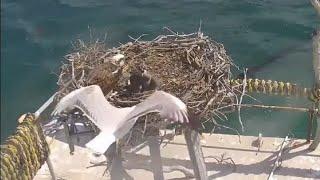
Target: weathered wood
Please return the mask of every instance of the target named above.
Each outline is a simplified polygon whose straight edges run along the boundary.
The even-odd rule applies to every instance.
[[[186,128],[184,132],[184,134],[190,158],[193,164],[193,168],[196,180],[206,180],[208,179],[207,174],[206,167],[200,142],[200,137],[198,132],[189,128]]]
[[[150,152],[151,164],[153,172],[154,180],[162,180],[164,179],[163,172],[163,168],[161,158],[160,147],[160,143],[158,138],[154,136],[150,136],[148,139],[149,150]]]

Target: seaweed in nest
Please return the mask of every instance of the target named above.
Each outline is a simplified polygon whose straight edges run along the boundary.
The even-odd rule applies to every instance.
[[[83,41],[78,41],[75,51],[76,52],[66,55],[67,63],[61,66],[61,73],[57,84],[61,87],[60,97],[76,88],[93,84],[98,84],[102,89],[108,100],[118,107],[123,107],[135,105],[147,97],[153,89],[159,89],[170,93],[178,97],[187,104],[189,110],[196,119],[203,123],[210,121],[217,125],[216,119],[226,119],[225,112],[221,111],[225,107],[232,105],[236,99],[236,95],[242,92],[236,92],[235,87],[230,86],[230,79],[232,75],[230,69],[235,66],[230,58],[227,54],[223,45],[204,35],[200,32],[188,34],[179,34],[167,29],[172,33],[165,35],[161,35],[150,41],[143,41],[135,38],[134,42],[129,42],[116,48],[107,48],[104,43],[97,41],[87,45]],[[159,121],[159,117],[153,113],[139,119],[129,136],[134,132],[144,136],[146,127],[166,128],[168,124]],[[144,89],[140,87],[135,87],[127,82],[136,75],[141,76],[146,75],[156,82],[156,87],[151,89]],[[124,58],[117,60],[111,58],[118,54],[123,54]]]

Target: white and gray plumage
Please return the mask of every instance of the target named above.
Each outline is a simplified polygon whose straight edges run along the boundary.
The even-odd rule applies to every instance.
[[[54,115],[61,113],[61,112],[70,110],[76,107],[83,111],[88,117],[101,131],[95,138],[86,144],[86,147],[98,153],[104,153],[113,142],[123,137],[133,126],[139,117],[152,112],[158,112],[162,118],[181,123],[188,123],[189,121],[187,114],[187,107],[180,99],[163,91],[156,91],[152,94],[144,101],[134,106],[125,108],[117,108],[111,105],[105,98],[101,89],[98,85],[90,85],[92,86],[83,87],[73,91],[61,99],[53,112]]]

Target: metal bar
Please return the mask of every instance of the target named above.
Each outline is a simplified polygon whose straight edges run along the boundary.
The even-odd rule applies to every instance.
[[[48,106],[51,105],[51,104],[54,100],[55,97],[58,93],[59,92],[55,92],[40,108],[34,113],[36,118],[37,119],[43,111],[45,111]],[[72,80],[70,80],[65,84],[65,88],[64,86],[60,91],[64,90],[65,89],[69,86],[70,83],[71,85]]]
[[[307,135],[306,140],[307,138],[307,143],[310,143],[311,139],[313,126],[314,114],[313,112],[309,112],[308,124],[307,131]]]
[[[36,120],[40,117],[40,115],[53,101],[56,94],[57,93],[55,93],[34,113],[35,117],[35,121]],[[48,166],[51,177],[52,180],[57,180],[52,163],[49,157],[49,154],[46,161],[47,166]],[[40,122],[35,122],[38,123]]]
[[[37,118],[38,118],[43,111],[53,102],[54,98],[55,97],[57,93],[55,93],[40,107],[34,114],[36,119]]]
[[[46,161],[47,165],[49,169],[49,170],[52,180],[57,180],[56,176],[55,175],[52,163],[49,157],[49,155]]]
[[[238,105],[233,105],[236,106],[240,106],[250,108],[256,108],[273,109],[278,110],[293,111],[308,112],[311,110],[307,108],[294,107],[278,106],[272,106],[264,105],[248,104],[240,104]],[[314,109],[314,112],[317,113],[318,113],[318,109]]]
[[[317,122],[316,133],[314,139],[314,140],[309,147],[309,149],[313,151],[314,150],[319,146],[320,138],[320,117],[317,117]]]
[[[193,164],[193,168],[196,180],[206,180],[208,179],[207,174],[206,167],[204,159],[203,154],[201,147],[199,133],[196,131],[192,129],[188,128],[186,128],[184,134],[190,158]]]

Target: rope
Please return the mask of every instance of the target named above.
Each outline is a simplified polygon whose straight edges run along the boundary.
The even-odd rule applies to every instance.
[[[269,80],[251,79],[246,79],[246,88],[249,93],[254,92],[268,94],[274,95],[291,96],[306,97],[310,100],[314,102],[319,102],[320,100],[320,89],[313,89],[301,87],[295,84],[294,84],[287,82]],[[232,86],[237,86],[241,85],[243,80],[241,79],[233,79],[229,81]]]
[[[0,146],[1,158],[1,174],[0,179],[4,180],[15,179],[29,180],[33,178],[44,163],[47,159],[49,155],[49,147],[45,139],[41,126],[37,122],[33,114],[28,113],[24,118],[18,125],[15,134],[9,137],[8,138],[3,145]]]

